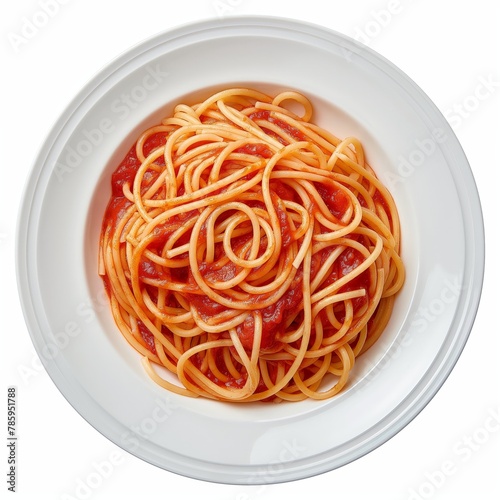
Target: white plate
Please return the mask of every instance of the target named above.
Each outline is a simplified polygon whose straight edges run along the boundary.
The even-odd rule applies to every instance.
[[[20,214],[18,237],[18,281],[26,320],[35,346],[51,378],[70,403],[94,427],[118,445],[150,463],[190,477],[226,483],[271,483],[303,478],[339,467],[369,452],[392,437],[422,410],[449,375],[467,340],[479,301],[484,265],[484,239],[480,205],[470,168],[457,140],[447,122],[421,90],[397,68],[363,45],[320,27],[282,19],[245,17],[203,22],[169,31],[136,46],[99,73],[74,99],[50,133],[37,158],[28,181]],[[355,135],[363,142],[370,163],[392,191],[401,215],[404,259],[408,276],[388,327],[377,344],[357,361],[352,379],[342,394],[326,402],[236,405],[172,395],[157,386],[145,375],[136,352],[128,345],[114,325],[97,271],[97,247],[102,215],[110,193],[110,174],[141,130],[168,113],[179,100],[237,84],[251,85],[267,91],[294,88],[310,97],[317,110],[314,120],[338,136]]]

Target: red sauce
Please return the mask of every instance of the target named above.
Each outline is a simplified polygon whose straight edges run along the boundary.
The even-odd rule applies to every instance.
[[[270,188],[272,192],[273,192],[282,200],[290,201],[294,202],[301,201],[296,199],[296,192],[285,184],[279,180],[271,179],[270,184]]]
[[[116,170],[112,173],[112,197],[123,197],[123,185],[128,183],[131,189],[138,169],[139,169],[141,163],[138,158],[136,152],[136,146],[135,144],[128,152]],[[166,133],[157,133],[150,136],[145,142],[143,150],[144,155],[147,156],[154,150],[166,143]],[[163,157],[159,157],[155,163],[159,165],[164,165]]]
[[[276,194],[271,191],[271,195],[273,202],[274,207],[279,221],[281,233],[282,241],[282,247],[284,251],[293,240],[292,231],[289,219],[283,202]]]
[[[114,230],[128,208],[132,203],[123,195],[123,188],[127,183],[131,189],[138,170],[141,164],[136,153],[136,146],[134,143],[112,175],[111,183],[112,195],[105,212],[103,223],[103,232],[108,228]],[[170,235],[189,218],[193,216],[193,211],[170,218],[172,220],[154,229],[155,238],[150,245],[150,249],[154,251],[162,248]],[[166,272],[162,267],[143,257],[139,265],[139,278],[164,281],[170,278],[170,273]],[[162,132],[151,135],[144,143],[143,152],[146,156],[159,147],[165,145],[167,135]],[[153,171],[147,171],[143,178],[144,190],[155,180],[158,174]],[[189,241],[189,235],[186,235],[179,240],[180,245]],[[163,158],[159,157],[155,163],[159,165],[164,164]],[[142,331],[147,331],[146,327],[142,325]],[[109,283],[106,288],[109,294]]]
[[[216,302],[212,300],[207,296],[203,294],[197,294],[191,293],[186,295],[186,297],[189,301],[196,309],[198,313],[205,322],[214,316],[221,313],[227,309],[227,307]]]
[[[389,221],[392,221],[391,214],[389,207],[386,200],[381,194],[378,190],[374,194],[373,198],[375,202],[376,203],[381,205],[386,213],[389,219]]]
[[[142,279],[150,279],[155,280],[162,281],[166,282],[170,277],[169,273],[165,272],[164,268],[154,263],[148,259],[144,258],[139,263],[138,275]]]
[[[135,144],[129,151],[118,167],[113,173],[111,182],[112,188],[112,197],[123,197],[123,186],[128,183],[131,188],[140,163],[136,154]]]
[[[155,227],[153,232],[154,238],[148,246],[149,249],[161,253],[164,246],[175,231],[176,231],[187,222],[198,215],[197,210],[175,215],[171,217],[165,222]],[[190,236],[189,231],[186,231],[177,241],[177,245],[181,246],[189,242]]]
[[[111,198],[106,209],[104,218],[103,223],[103,228],[110,227],[115,229],[118,222],[120,221],[127,209],[132,203],[126,198],[121,196]]]
[[[364,260],[364,258],[359,251],[348,247],[335,262],[332,270],[332,274],[329,281],[335,281],[346,275],[360,265]],[[369,276],[369,272],[365,270],[339,289],[339,293],[352,291],[362,289],[368,290],[370,284]],[[354,313],[368,301],[367,293],[365,296],[356,298],[352,300]]]
[[[201,274],[206,281],[214,283],[217,282],[224,282],[229,281],[236,277],[241,270],[236,264],[230,261],[222,265],[216,264],[211,264],[204,262],[200,263],[199,269]]]
[[[144,144],[143,150],[143,154],[147,157],[151,152],[160,147],[164,146],[166,142],[167,136],[165,132],[160,132],[153,134],[147,138]],[[157,164],[165,165],[162,157],[161,157],[156,160]]]
[[[144,324],[142,321],[138,320],[137,322],[138,328],[142,338],[143,339],[146,346],[153,354],[156,354],[156,350],[154,342],[154,336]]]
[[[343,191],[334,185],[330,185],[315,183],[315,186],[322,199],[331,212],[337,219],[341,219],[350,205],[350,198]]]
[[[284,295],[274,304],[268,306],[260,311],[262,318],[262,328],[261,351],[273,351],[280,343],[277,339],[278,335],[284,332],[286,318],[291,314],[296,314],[302,300],[302,277],[300,274],[292,283],[290,287]],[[243,323],[237,327],[238,336],[241,341],[244,348],[251,351],[253,342],[255,321],[253,315],[249,315]]]

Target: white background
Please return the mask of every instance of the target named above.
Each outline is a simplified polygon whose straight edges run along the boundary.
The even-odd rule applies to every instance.
[[[224,500],[329,498],[358,499],[414,499],[500,498],[499,457],[500,418],[499,329],[492,315],[499,310],[497,284],[499,272],[497,253],[498,209],[500,106],[500,10],[498,2],[482,0],[456,2],[445,0],[276,1],[268,0],[26,0],[6,2],[2,8],[0,42],[2,60],[1,95],[0,268],[2,404],[0,427],[6,435],[6,395],[9,384],[18,386],[18,456],[17,499],[125,498],[167,498],[182,492],[183,497]],[[15,264],[16,217],[24,183],[36,153],[52,125],[79,89],[103,66],[130,47],[159,32],[182,23],[227,15],[270,14],[318,23],[355,38],[373,48],[405,71],[432,99],[449,120],[468,157],[481,195],[487,235],[487,261],[483,297],[470,340],[452,374],[434,399],[415,420],[389,442],[354,463],[318,477],[280,485],[248,487],[205,483],[168,473],[143,462],[112,444],[83,420],[64,399],[40,365],[24,323],[16,289]],[[7,447],[0,446],[1,491],[6,493]],[[25,23],[36,20],[41,24],[44,1],[53,5],[45,24],[26,32]],[[482,84],[481,100],[474,95]]]

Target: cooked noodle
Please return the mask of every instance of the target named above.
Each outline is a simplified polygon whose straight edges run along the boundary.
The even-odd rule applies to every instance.
[[[166,389],[181,394],[236,402],[323,399],[334,396],[345,386],[356,359],[379,338],[390,317],[396,294],[404,282],[404,267],[400,257],[400,230],[398,213],[392,197],[365,160],[363,149],[357,138],[340,139],[311,122],[313,107],[303,95],[287,91],[272,98],[250,88],[224,90],[193,106],[178,104],[172,116],[144,132],[113,175],[113,193],[104,218],[100,244],[100,268],[110,299],[113,316],[124,337],[142,355],[144,367],[153,380]],[[155,366],[162,366],[177,376],[178,384],[161,376]],[[289,104],[303,108],[302,117],[291,112]]]

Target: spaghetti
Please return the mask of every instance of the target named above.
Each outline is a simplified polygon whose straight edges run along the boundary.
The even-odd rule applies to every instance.
[[[195,105],[177,104],[172,115],[142,134],[112,176],[112,197],[104,216],[100,242],[100,270],[109,296],[114,320],[128,342],[142,355],[144,369],[160,386],[179,394],[236,402],[326,399],[338,393],[345,385],[356,359],[379,338],[391,315],[395,297],[404,280],[404,268],[400,255],[400,231],[398,213],[391,195],[366,162],[361,143],[352,137],[342,140],[311,122],[313,107],[303,95],[288,91],[272,97],[249,88],[226,89]],[[177,377],[160,374],[163,366]],[[302,117],[290,111],[300,106]]]

